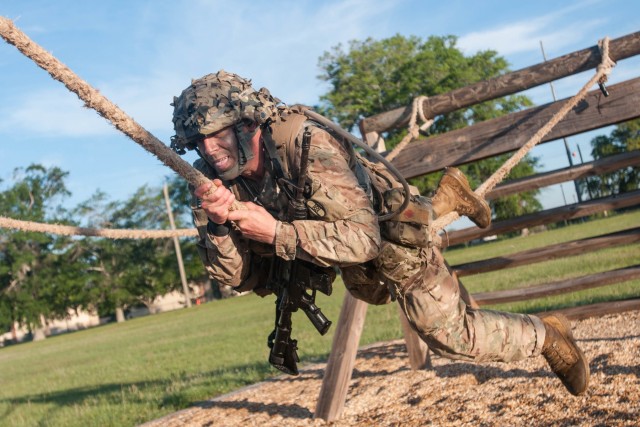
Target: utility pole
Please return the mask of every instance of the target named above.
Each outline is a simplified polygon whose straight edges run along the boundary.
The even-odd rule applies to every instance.
[[[570,167],[573,167],[573,162],[571,153],[567,139],[564,136],[563,139],[566,152]],[[578,201],[582,202],[581,194],[578,182],[574,180],[574,184],[577,197]],[[552,82],[548,82],[551,90],[553,101],[557,101],[554,87]],[[547,60],[542,41],[539,41],[544,62],[548,61]]]
[[[186,300],[186,305],[189,309],[191,306],[191,299],[187,283],[181,250],[178,237],[174,235],[173,240],[175,249],[178,263],[180,277],[181,279],[183,290]],[[168,191],[168,187],[166,183],[164,183],[163,188],[164,197],[171,228],[172,230],[176,229],[173,215],[170,202]]]
[[[588,185],[586,185],[590,200],[591,200],[594,198],[592,193],[591,188],[588,184],[588,180],[587,178],[585,181],[587,184]],[[577,148],[579,155],[581,163],[585,163],[584,162],[581,150],[579,145],[577,145]]]
[[[560,185],[560,187],[562,194],[565,207],[567,204],[567,202],[563,186],[562,182]],[[565,227],[568,224],[566,218],[564,221]]]

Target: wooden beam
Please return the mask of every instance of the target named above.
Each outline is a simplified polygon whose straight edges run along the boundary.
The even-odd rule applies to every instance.
[[[316,407],[314,417],[323,419],[328,422],[338,419],[343,411],[359,343],[368,307],[366,303],[353,297],[348,291],[344,299],[334,337],[331,351],[327,364],[320,393]]]
[[[472,294],[479,305],[499,304],[503,303],[521,301],[558,295],[614,284],[635,279],[640,278],[640,264],[628,267],[570,279],[558,281],[537,286],[499,291],[478,293]]]
[[[571,53],[539,64],[470,85],[447,93],[433,96],[427,99],[423,105],[423,111],[427,117],[433,117],[486,101],[512,94],[597,67],[601,62],[601,57],[598,46],[596,45],[589,48]],[[370,132],[382,132],[407,125],[411,112],[411,105],[366,118],[362,121],[360,126],[364,134]],[[640,54],[640,31],[610,41],[610,57],[616,61]]]
[[[400,305],[398,305],[398,310],[405,339],[410,365],[412,370],[420,370],[433,368],[427,344],[423,341],[411,326],[405,314]]]
[[[487,236],[505,233],[545,224],[553,223],[587,216],[607,210],[613,210],[633,206],[640,204],[640,190],[581,203],[563,206],[511,219],[493,223],[485,229],[474,227],[453,231],[442,237],[442,247],[451,246]]]
[[[640,299],[630,299],[626,300],[612,301],[587,305],[551,311],[538,314],[545,314],[555,312],[561,313],[571,320],[580,320],[592,317],[596,317],[611,314],[616,314],[636,310],[640,310]]]
[[[440,170],[448,166],[464,164],[516,150],[525,144],[539,129],[543,127],[562,106],[566,100],[562,100],[483,122],[467,127],[413,142],[404,148],[392,162],[406,178],[411,178]],[[640,77],[608,87],[610,97],[604,97],[600,89],[589,92],[585,99],[561,121],[542,139],[541,144],[550,141],[640,117]]]
[[[458,277],[462,277],[482,273],[531,264],[536,262],[551,260],[584,253],[610,247],[624,245],[634,243],[640,241],[640,227],[629,229],[588,238],[571,241],[529,250],[516,253],[452,266],[452,268]]]
[[[608,173],[631,166],[636,166],[640,165],[640,150],[632,151],[610,156],[605,158],[571,167],[556,170],[538,174],[510,181],[499,185],[493,190],[486,194],[485,199],[492,200],[509,195],[538,189],[563,182],[576,180]]]

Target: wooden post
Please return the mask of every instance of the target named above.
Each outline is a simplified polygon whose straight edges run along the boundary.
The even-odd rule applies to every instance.
[[[186,300],[186,305],[189,309],[191,306],[191,299],[187,283],[186,277],[180,245],[178,237],[174,235],[173,239],[179,270],[183,290]],[[168,191],[168,187],[166,183],[163,186],[163,190],[165,201],[166,206],[171,228],[172,230],[176,229],[173,215],[170,202]]]
[[[410,325],[407,318],[399,304],[398,309],[400,317],[401,323],[405,338],[407,350],[411,368],[414,370],[431,369],[432,365],[428,347],[426,343],[422,340],[414,329]]]
[[[344,299],[334,337],[331,351],[328,361],[314,417],[330,422],[339,418],[343,411],[359,343],[366,315],[367,307],[366,303],[353,297],[347,292]]]
[[[324,377],[314,417],[323,419],[330,422],[339,418],[344,408],[361,334],[366,316],[367,304],[353,297],[347,292],[344,299]],[[431,367],[431,363],[427,346],[410,326],[403,311],[399,308],[399,315],[404,334],[411,367],[416,370]],[[376,132],[364,134],[364,141],[379,152],[385,152],[385,140]]]
[[[417,370],[427,368],[431,366],[428,347],[417,334],[410,325],[403,311],[398,306],[400,315],[400,320],[404,335],[406,345],[412,369]],[[385,141],[378,132],[369,132],[365,133],[362,126],[363,122],[361,120],[360,125],[360,129],[366,143],[380,153],[386,152],[386,146]]]

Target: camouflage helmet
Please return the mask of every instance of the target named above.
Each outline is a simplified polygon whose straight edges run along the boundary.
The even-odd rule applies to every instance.
[[[234,74],[221,70],[214,74],[209,74],[203,77],[192,81],[191,85],[183,91],[179,97],[175,97],[172,104],[174,108],[173,121],[176,134],[171,139],[171,148],[180,154],[184,154],[186,149],[190,150],[195,148],[199,140],[204,136],[218,131],[232,125],[237,125],[244,121],[252,121],[261,125],[277,119],[280,100],[272,96],[267,89],[263,88],[257,91],[251,86],[251,81]],[[249,147],[244,146],[246,141],[239,140],[240,148],[247,156]]]

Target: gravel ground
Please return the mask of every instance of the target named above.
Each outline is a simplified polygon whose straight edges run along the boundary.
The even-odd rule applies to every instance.
[[[325,365],[314,365],[302,370],[298,377],[282,376],[196,405],[190,408],[149,423],[144,426],[323,426],[367,426],[371,425],[406,426],[634,426],[640,426],[640,311],[573,322],[573,331],[582,349],[590,360],[591,382],[588,392],[582,397],[571,396],[548,369],[542,356],[510,364],[490,363],[480,365],[432,357],[433,370],[410,371],[404,341],[388,342],[370,346],[359,351],[343,415],[337,422],[329,423],[313,418]]]

